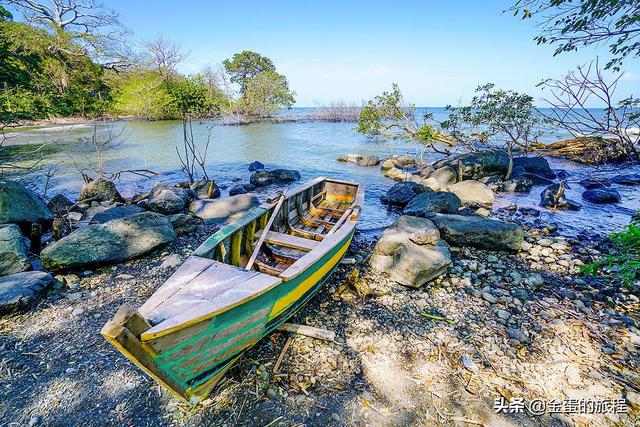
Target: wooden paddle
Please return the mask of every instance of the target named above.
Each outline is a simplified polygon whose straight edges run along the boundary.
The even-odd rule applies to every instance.
[[[274,209],[270,218],[264,229],[261,233],[260,237],[248,262],[245,268],[247,270],[251,270],[254,263],[259,253],[261,247],[265,240],[267,236],[268,232],[272,226],[277,214],[279,211],[285,199],[285,195],[282,194]]]

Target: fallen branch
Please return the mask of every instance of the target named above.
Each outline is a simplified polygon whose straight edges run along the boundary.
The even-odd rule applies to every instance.
[[[328,341],[333,342],[335,341],[335,332],[323,329],[316,328],[304,325],[295,324],[291,323],[283,323],[278,329],[280,330],[298,334],[310,337]]]
[[[422,312],[424,313],[419,313],[423,316],[427,318],[440,321],[444,321],[450,324],[453,324],[454,322],[453,320],[447,319],[443,317],[426,313]]]

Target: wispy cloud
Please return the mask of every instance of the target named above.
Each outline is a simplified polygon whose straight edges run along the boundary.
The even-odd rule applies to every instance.
[[[624,72],[624,74],[622,76],[622,80],[633,81],[635,81],[640,80],[640,76],[630,72]]]

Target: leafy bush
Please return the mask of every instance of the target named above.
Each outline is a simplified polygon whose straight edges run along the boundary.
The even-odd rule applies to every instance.
[[[615,279],[620,280],[622,284],[635,291],[639,290],[638,280],[640,279],[640,219],[636,217],[631,222],[623,231],[611,234],[610,238],[612,242],[612,246],[609,254],[603,258],[591,264],[581,267],[582,273],[587,275],[596,276],[603,270],[609,272]]]

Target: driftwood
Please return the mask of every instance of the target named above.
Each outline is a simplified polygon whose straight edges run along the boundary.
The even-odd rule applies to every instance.
[[[309,326],[290,323],[284,323],[277,328],[282,331],[286,331],[310,337],[328,341],[333,342],[335,341],[335,332],[323,329],[321,329]]]
[[[594,136],[583,136],[555,142],[551,144],[544,144],[540,143],[531,145],[535,150],[542,154],[553,157],[564,157],[581,163],[590,164],[612,163],[624,161],[628,159],[628,154],[619,148],[619,141],[612,138],[606,138]]]
[[[293,340],[291,336],[289,336],[273,368],[273,372],[274,374],[279,372],[280,367],[286,353],[290,345]]]

